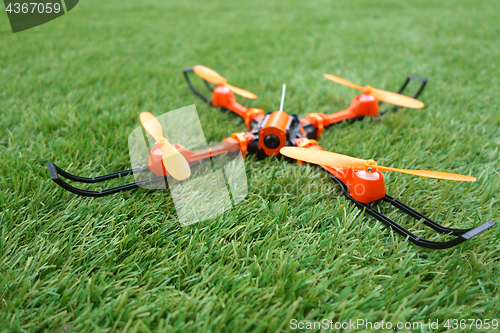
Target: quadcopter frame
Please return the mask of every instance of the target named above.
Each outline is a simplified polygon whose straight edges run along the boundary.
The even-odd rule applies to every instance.
[[[322,150],[315,139],[320,137],[324,128],[331,126],[336,122],[324,123],[324,114],[310,114],[303,119],[294,114],[289,115],[281,110],[265,114],[262,109],[248,109],[237,103],[232,92],[228,91],[222,91],[228,99],[232,108],[221,106],[206,97],[194,88],[187,74],[193,70],[193,66],[182,71],[191,90],[205,102],[213,106],[232,111],[244,118],[249,131],[234,133],[223,140],[223,144],[216,146],[196,151],[189,151],[178,145],[174,145],[179,152],[184,155],[190,166],[195,166],[208,159],[214,158],[228,150],[226,144],[238,146],[243,156],[247,153],[254,154],[260,159],[273,155],[282,158],[279,151],[282,147],[289,146]],[[442,226],[416,210],[386,194],[381,173],[379,183],[373,188],[375,192],[364,196],[359,196],[351,192],[352,188],[347,178],[341,173],[332,168],[320,166],[341,187],[345,197],[354,203],[358,207],[406,238],[413,243],[422,247],[436,249],[446,249],[457,245],[473,237],[495,225],[491,220],[472,229],[455,229]],[[161,163],[161,152],[155,151],[156,147],[151,150],[149,165],[138,168],[120,171],[96,177],[81,177],[68,173],[50,161],[47,165],[51,179],[60,186],[68,191],[78,195],[92,197],[100,197],[164,181],[170,176]],[[440,233],[459,236],[449,241],[437,242],[422,239],[380,212],[374,208],[381,201],[387,202],[404,213],[418,220],[422,220],[425,225]],[[80,183],[96,183],[149,171],[154,173],[156,177],[98,191],[85,190],[73,186],[64,181],[61,177]],[[421,81],[420,87],[412,98],[418,98],[426,85],[427,79],[415,76],[408,75],[398,93],[403,93],[411,80]],[[203,80],[208,89],[213,92],[217,89],[223,90],[221,86],[214,87],[208,81]],[[394,106],[377,113],[381,116],[390,111],[395,111],[400,107]],[[349,121],[362,120],[364,116],[349,119]],[[369,101],[367,107],[373,107],[374,101]]]

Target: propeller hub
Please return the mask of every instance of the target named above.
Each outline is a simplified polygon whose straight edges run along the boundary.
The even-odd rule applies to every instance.
[[[364,87],[363,92],[366,94],[370,94],[372,91],[372,87],[368,85]]]
[[[372,172],[375,167],[377,166],[377,162],[375,160],[371,159],[367,160],[366,160],[365,164],[366,168],[366,171],[371,172]]]
[[[165,137],[162,137],[158,138],[158,139],[156,143],[159,145],[163,144],[167,142],[167,139]]]
[[[224,93],[229,93],[230,91],[230,89],[222,84],[219,84],[218,87],[217,86],[219,92]]]

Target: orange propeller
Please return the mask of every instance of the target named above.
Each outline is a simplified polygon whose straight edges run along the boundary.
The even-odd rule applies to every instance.
[[[342,78],[329,74],[324,74],[324,77],[339,84],[343,85],[359,90],[364,93],[372,96],[381,101],[391,104],[397,105],[403,107],[418,109],[422,108],[425,104],[420,101],[410,97],[395,93],[378,89],[368,86],[363,87],[352,83]]]
[[[460,181],[475,182],[476,178],[474,177],[450,173],[437,171],[400,169],[380,166],[372,159],[366,160],[355,158],[345,155],[324,151],[305,148],[289,147],[284,147],[279,151],[283,155],[295,159],[319,165],[348,169],[349,168],[359,170],[366,170],[369,172],[374,168],[384,171],[393,171],[418,176],[430,178],[450,180]]]
[[[256,95],[250,92],[240,88],[228,84],[226,79],[213,70],[207,67],[200,65],[196,65],[193,69],[194,72],[203,79],[214,84],[218,85],[222,85],[230,89],[234,93],[247,98],[252,99],[256,99],[257,97]]]
[[[184,156],[173,147],[163,135],[162,127],[157,119],[149,112],[142,112],[140,115],[140,121],[145,130],[154,138],[158,147],[161,151],[163,156],[162,161],[165,168],[174,179],[181,180],[187,179],[191,174],[190,166]]]

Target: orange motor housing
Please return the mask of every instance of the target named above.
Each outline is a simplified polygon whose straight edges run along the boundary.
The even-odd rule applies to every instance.
[[[168,176],[169,174],[167,170],[165,168],[162,161],[163,156],[161,151],[158,147],[154,146],[151,150],[148,163],[149,168],[155,175],[159,177],[164,176]]]
[[[328,171],[334,176],[339,179],[345,184],[347,185],[350,194],[354,199],[363,203],[370,203],[383,198],[385,195],[385,185],[382,173],[377,168],[371,172],[367,172],[363,170],[343,169],[333,167],[321,166]]]
[[[160,177],[162,176],[166,176],[170,175],[163,165],[163,155],[160,149],[156,146],[151,149],[149,158],[148,163],[149,168],[155,175]],[[172,146],[182,154],[190,164],[191,159],[188,151],[183,147],[177,144],[172,144]]]
[[[267,118],[259,131],[259,148],[264,150],[265,154],[268,156],[274,155],[272,154],[278,155],[281,148],[286,146],[287,136],[286,138],[287,129],[290,119],[289,115],[283,111],[275,111]]]
[[[212,105],[216,107],[222,107],[230,110],[242,117],[245,118],[247,109],[236,101],[234,94],[230,89],[224,86],[219,85],[213,89]]]
[[[353,99],[348,109],[343,111],[338,112],[327,116],[327,122],[326,126],[335,123],[339,122],[343,120],[364,116],[374,116],[378,115],[379,111],[378,101],[371,95],[362,94]]]

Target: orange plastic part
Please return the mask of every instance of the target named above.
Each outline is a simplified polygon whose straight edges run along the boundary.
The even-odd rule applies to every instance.
[[[369,172],[363,170],[343,169],[332,167],[320,166],[347,185],[350,195],[355,199],[363,203],[369,203],[381,199],[385,196],[385,185],[382,173],[376,168]]]
[[[151,150],[150,154],[148,164],[150,170],[157,176],[164,176],[169,175],[169,174],[164,167],[162,161],[163,156],[162,155],[161,150],[157,147],[156,146]]]
[[[229,88],[221,85],[215,87],[213,91],[212,104],[216,107],[222,107],[228,109],[232,111],[240,116],[245,119],[246,115],[247,109],[236,101],[234,94]]]
[[[232,133],[230,137],[224,139],[223,142],[227,142],[238,145],[241,151],[242,156],[246,155],[248,143],[255,137],[253,134],[249,133],[240,132],[238,133]]]
[[[245,119],[245,123],[248,129],[251,130],[251,122],[256,118],[260,120],[264,119],[264,112],[262,109],[252,108],[248,108],[246,111]]]
[[[374,116],[378,115],[379,109],[378,101],[372,96],[364,94],[361,94],[354,98],[350,105],[348,109],[328,116],[329,123],[332,124],[343,120],[345,114],[341,114],[346,111],[349,113],[350,118],[354,117],[367,116]]]
[[[233,133],[232,132],[231,137],[237,141],[237,143],[240,147],[243,156],[244,155],[245,155],[247,151],[247,141],[245,135],[246,134],[242,132],[240,133]]]
[[[296,146],[302,148],[307,148],[317,150],[323,150],[323,148],[321,148],[316,140],[309,139],[305,138],[299,138],[295,139]],[[300,164],[304,164],[305,162],[298,160],[297,159],[297,163]]]
[[[184,156],[188,163],[191,163],[220,155],[229,152],[236,152],[239,148],[238,141],[232,138],[225,138],[221,144],[204,149],[193,151],[188,150],[177,144],[171,145]],[[167,176],[171,174],[165,169],[162,160],[163,156],[161,151],[156,145],[150,153],[148,164],[150,170],[157,176]]]
[[[235,139],[231,137],[226,137],[228,138],[223,139],[223,142],[225,142],[233,144],[239,145],[238,140]]]
[[[307,116],[312,124],[316,129],[316,138],[320,137],[325,127],[325,120],[326,116],[325,114],[313,113],[309,113]]]
[[[157,176],[167,176],[171,174],[165,169],[164,164],[162,160],[163,156],[161,149],[157,145],[151,149],[151,150],[148,162],[149,169]],[[191,163],[190,155],[188,151],[183,147],[177,144],[171,144],[177,151],[183,155],[187,162],[187,163]]]
[[[259,131],[259,148],[264,150],[265,154],[268,156],[274,155],[272,154],[278,155],[281,148],[286,145],[286,133],[287,127],[290,117],[286,112],[282,111],[275,111],[269,116]]]
[[[378,102],[373,96],[362,94],[353,99],[348,109],[333,114],[327,115],[318,113],[310,114],[303,120],[310,123],[319,130],[319,126],[323,125],[323,128],[335,123],[345,120],[363,116],[374,116],[378,115],[379,109]],[[320,116],[323,120],[323,124],[320,124],[318,120]]]

